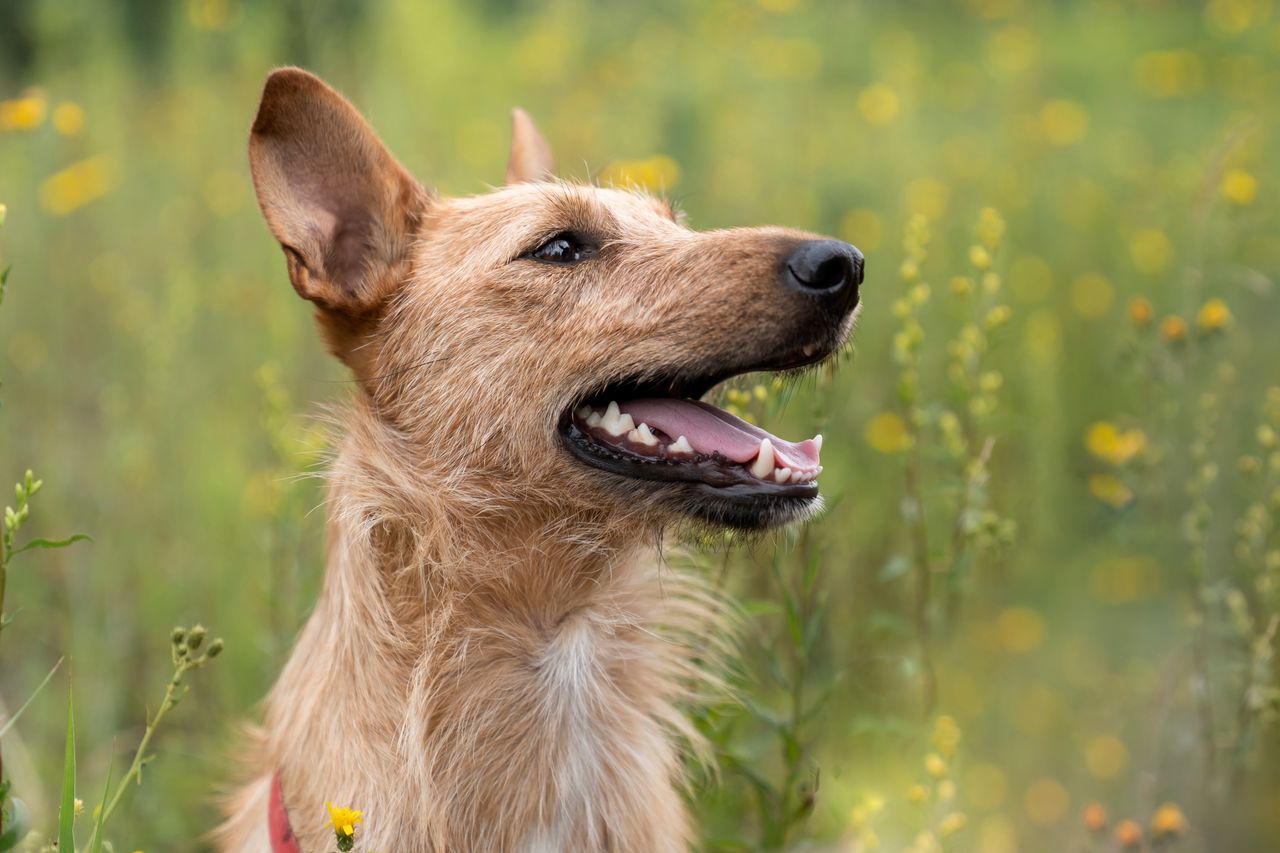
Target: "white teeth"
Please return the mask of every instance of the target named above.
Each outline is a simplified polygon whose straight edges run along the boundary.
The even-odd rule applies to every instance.
[[[615,437],[625,436],[634,429],[636,425],[630,414],[621,414],[617,402],[611,400],[601,421],[600,426],[611,435]]]
[[[791,478],[791,482],[808,482],[811,478],[811,472],[797,470],[792,473]]]
[[[774,480],[779,483],[784,483],[788,482],[792,479],[793,473],[792,469],[788,468],[779,468],[774,473]],[[799,472],[794,472],[795,474],[799,474]]]
[[[823,437],[821,434],[817,434],[813,439],[817,450],[820,451],[822,447],[823,441]]]
[[[668,452],[675,453],[693,455],[694,450],[685,436],[681,435],[677,440],[668,446]]]
[[[629,432],[627,436],[629,441],[651,447],[656,446],[658,442],[657,438],[653,435],[647,424],[641,423],[639,426]]]
[[[595,428],[601,426],[603,418],[598,412],[593,411],[586,417],[586,422],[589,427]]]
[[[764,479],[772,475],[774,468],[774,454],[770,440],[766,438],[761,440],[760,448],[756,459],[750,468],[751,473],[759,479]]]

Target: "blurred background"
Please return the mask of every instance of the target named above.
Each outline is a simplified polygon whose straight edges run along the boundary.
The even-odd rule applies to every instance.
[[[857,342],[840,370],[787,387],[748,377],[725,400],[776,431],[823,430],[827,515],[801,532],[695,558],[744,605],[738,698],[698,712],[719,770],[698,773],[690,797],[706,850],[1264,850],[1280,832],[1275,635],[1280,603],[1280,310],[1279,8],[1269,0],[895,3],[453,0],[449,2],[190,0],[2,0],[0,13],[0,266],[13,266],[0,319],[0,475],[17,481],[28,466],[46,481],[26,530],[37,537],[89,533],[95,541],[19,557],[9,571],[0,694],[12,711],[64,653],[74,658],[81,788],[96,798],[112,754],[119,770],[164,692],[170,627],[203,622],[227,644],[155,738],[157,757],[107,833],[119,850],[200,850],[216,816],[213,793],[232,775],[235,732],[274,680],[319,585],[324,522],[314,470],[326,437],[312,415],[354,389],[323,350],[256,207],[245,158],[247,131],[266,72],[280,64],[305,64],[351,97],[414,174],[446,195],[479,193],[502,180],[513,104],[536,116],[568,177],[643,184],[676,199],[696,228],[773,223],[837,234],[865,251],[869,272]],[[59,676],[4,742],[5,768],[45,829],[55,814],[67,708]]]

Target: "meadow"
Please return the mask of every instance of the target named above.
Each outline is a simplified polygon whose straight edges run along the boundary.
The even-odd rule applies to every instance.
[[[272,683],[315,594],[324,560],[318,467],[327,439],[320,408],[355,391],[322,347],[256,207],[244,147],[264,76],[280,64],[305,65],[344,90],[413,173],[445,194],[479,193],[502,181],[512,105],[535,115],[570,178],[645,185],[674,199],[699,229],[773,222],[838,235],[865,251],[868,271],[856,340],[839,366],[786,386],[750,376],[724,393],[733,407],[784,434],[824,433],[826,513],[807,527],[747,546],[690,548],[707,573],[743,605],[735,695],[696,712],[717,756],[689,793],[705,850],[953,851],[1264,850],[1280,835],[1280,335],[1280,114],[1280,5],[1266,0],[959,0],[953,3],[730,2],[299,0],[10,0],[0,5],[0,266],[9,270],[0,308],[0,481],[20,484],[5,526],[0,726],[35,692],[31,705],[0,742],[3,766],[44,845],[58,836],[70,676],[74,683],[78,841],[85,850],[109,771],[119,781],[159,708],[167,711],[105,832],[117,851],[205,851],[217,793],[233,775],[236,732]],[[173,673],[209,650],[215,636],[222,654],[181,678],[176,707],[162,705]],[[93,538],[16,554],[26,541]]]

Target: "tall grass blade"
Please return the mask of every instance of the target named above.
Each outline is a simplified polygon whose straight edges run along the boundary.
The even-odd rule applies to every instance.
[[[23,704],[0,728],[0,740],[4,737],[49,682],[58,669],[65,658],[60,658],[59,660],[51,670]]]
[[[75,851],[74,834],[75,781],[76,769],[74,716],[72,682],[69,676],[68,689],[67,729],[62,788],[58,826],[58,850],[63,851]]]

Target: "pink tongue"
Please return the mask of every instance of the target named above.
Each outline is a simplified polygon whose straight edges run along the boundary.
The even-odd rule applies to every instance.
[[[718,453],[736,462],[743,463],[753,460],[758,454],[761,440],[768,437],[775,453],[775,466],[796,469],[810,469],[819,466],[818,444],[811,439],[798,443],[787,442],[729,413],[701,401],[669,398],[657,398],[619,402],[621,412],[631,415],[636,424],[643,423],[666,434],[673,440],[683,435],[697,452],[705,454]]]

